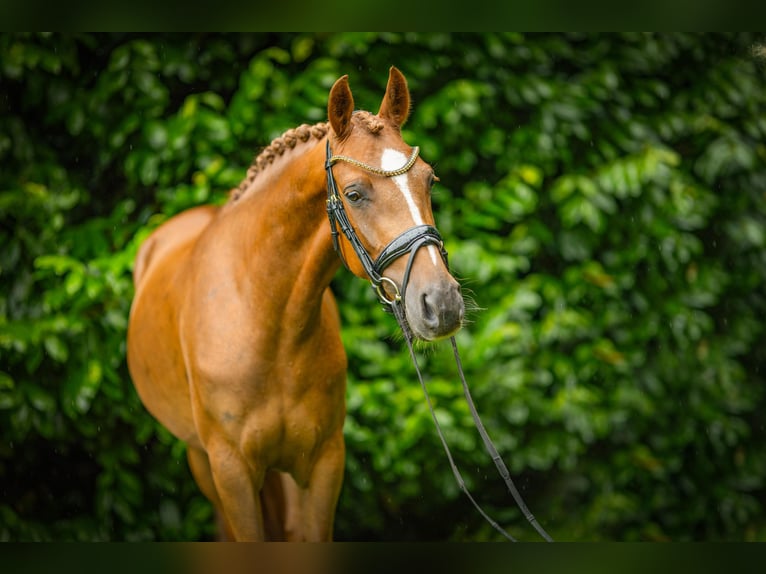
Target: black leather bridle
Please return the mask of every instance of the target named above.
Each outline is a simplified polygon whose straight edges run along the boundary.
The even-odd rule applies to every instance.
[[[414,165],[419,151],[418,147],[414,147],[410,158],[403,166],[395,170],[383,170],[346,156],[332,155],[329,137],[326,144],[327,210],[334,249],[348,270],[348,265],[340,246],[339,233],[344,234],[354,250],[385,308],[394,314],[402,331],[421,386],[423,390],[436,428],[457,484],[478,511],[494,528],[511,541],[516,540],[483,510],[470,493],[460,472],[455,463],[437,418],[413,348],[413,336],[406,319],[404,307],[404,297],[415,254],[420,247],[432,245],[438,246],[442,259],[449,270],[448,256],[439,233],[432,225],[418,225],[405,231],[391,241],[373,261],[350,222],[332,172],[332,166],[340,160],[377,175],[391,177],[404,174]],[[485,447],[514,499],[527,520],[547,542],[553,540],[528,509],[513,481],[507,468],[490,438],[480,418],[472,398],[464,374],[454,335],[450,338],[465,397],[474,421]],[[400,289],[393,280],[383,275],[383,271],[397,259],[410,253]],[[394,293],[391,297],[387,294],[384,285],[388,285]]]
[[[417,250],[426,245],[437,245],[444,263],[448,266],[448,256],[441,236],[436,228],[430,225],[418,225],[408,229],[392,240],[373,261],[350,222],[332,172],[332,166],[339,161],[344,161],[371,173],[385,177],[391,177],[405,173],[414,165],[420,148],[415,147],[409,160],[401,168],[394,170],[382,170],[345,156],[332,155],[329,138],[326,145],[326,159],[325,166],[327,177],[327,212],[332,234],[333,247],[348,270],[348,264],[340,246],[339,234],[342,232],[348,240],[367,274],[382,303],[390,307],[395,301],[403,299],[406,289],[415,254]],[[398,286],[394,281],[383,275],[384,270],[398,258],[409,253],[410,255],[402,281],[402,285]],[[385,287],[389,287],[394,295],[388,295]]]

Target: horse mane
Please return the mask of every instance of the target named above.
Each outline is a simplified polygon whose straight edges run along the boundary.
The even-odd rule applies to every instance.
[[[239,185],[230,192],[229,202],[234,202],[241,198],[251,187],[255,178],[278,158],[282,156],[288,149],[293,149],[300,142],[306,142],[313,138],[320,139],[324,137],[329,130],[329,122],[324,122],[313,125],[303,124],[295,128],[291,128],[275,139],[256,156],[249,167],[245,177]]]
[[[262,172],[289,149],[293,149],[300,142],[304,143],[312,139],[321,139],[326,136],[330,128],[329,122],[321,122],[313,125],[305,124],[288,130],[276,138],[255,157],[248,169],[245,177],[239,185],[231,190],[229,196],[229,202],[235,202],[243,196],[252,185],[258,174]],[[383,122],[376,116],[367,111],[356,111],[353,115],[354,122],[363,126],[369,133],[376,134],[380,132],[384,126]]]

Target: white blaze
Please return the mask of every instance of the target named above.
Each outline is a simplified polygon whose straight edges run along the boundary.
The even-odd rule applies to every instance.
[[[414,225],[421,225],[425,224],[420,211],[414,201],[409,185],[409,172],[397,176],[393,176],[392,179],[404,197],[413,220]],[[382,154],[380,164],[382,169],[389,171],[399,169],[407,162],[408,158],[402,153],[396,150],[390,149],[385,149]],[[437,253],[434,245],[428,245],[427,247],[433,263],[437,266]]]

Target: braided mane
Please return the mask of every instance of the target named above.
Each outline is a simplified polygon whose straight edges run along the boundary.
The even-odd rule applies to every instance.
[[[256,156],[248,169],[245,177],[241,183],[230,192],[229,202],[234,202],[241,198],[251,186],[257,175],[263,171],[289,149],[293,149],[299,142],[307,142],[310,138],[321,139],[326,135],[329,129],[329,122],[324,122],[313,125],[303,124],[295,128],[290,129],[280,136],[276,138]]]
[[[248,169],[245,177],[241,183],[230,192],[229,202],[235,202],[239,199],[251,188],[256,176],[264,170],[289,149],[293,149],[299,142],[308,142],[311,138],[320,139],[327,135],[330,128],[329,122],[323,122],[312,125],[303,124],[295,128],[290,129],[280,136],[276,138],[256,156]],[[351,120],[357,125],[362,125],[370,134],[377,134],[384,128],[384,123],[376,116],[366,111],[355,111]]]

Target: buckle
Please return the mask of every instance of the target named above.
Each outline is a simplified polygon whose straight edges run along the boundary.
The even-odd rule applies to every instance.
[[[400,303],[402,299],[398,285],[390,278],[383,276],[382,277],[377,285],[373,284],[380,301],[392,307],[395,303]],[[384,282],[393,288],[394,294],[392,298],[389,298],[383,286]]]

